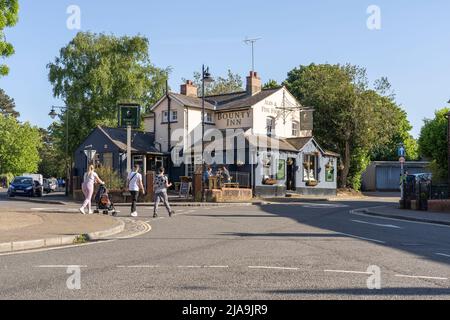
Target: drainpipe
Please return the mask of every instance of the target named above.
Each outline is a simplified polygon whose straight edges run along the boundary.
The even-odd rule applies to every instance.
[[[170,155],[171,149],[171,99],[169,93],[168,80],[166,80],[166,94],[168,101],[168,152]],[[171,157],[169,154],[168,159],[168,166],[167,170],[169,178],[170,180],[171,174]]]

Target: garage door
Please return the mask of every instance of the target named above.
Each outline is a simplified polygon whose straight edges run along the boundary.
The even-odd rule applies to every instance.
[[[399,190],[400,178],[400,174],[401,172],[400,167],[376,167],[376,187],[378,191],[393,191]],[[407,168],[409,174],[414,174],[428,172],[428,170],[421,168]]]

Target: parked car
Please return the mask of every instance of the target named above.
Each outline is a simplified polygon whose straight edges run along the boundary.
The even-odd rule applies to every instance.
[[[43,197],[43,187],[39,181],[35,181],[30,177],[16,177],[10,184],[8,191],[8,196],[11,197],[19,196],[38,197]]]
[[[43,184],[44,192],[46,192],[48,194],[57,190],[57,184],[54,179],[45,179],[43,180]]]

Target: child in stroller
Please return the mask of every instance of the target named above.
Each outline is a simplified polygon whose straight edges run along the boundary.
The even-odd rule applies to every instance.
[[[104,215],[108,215],[111,211],[113,216],[117,216],[117,212],[112,201],[107,189],[105,185],[100,185],[100,186],[97,193],[95,197],[96,205],[96,209],[94,212],[97,214],[99,214],[101,210]]]

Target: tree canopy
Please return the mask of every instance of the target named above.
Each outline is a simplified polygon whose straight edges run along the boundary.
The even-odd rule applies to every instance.
[[[48,64],[50,82],[53,86],[53,92],[54,96],[62,99],[69,108],[69,131],[70,140],[69,153],[72,154],[79,145],[97,125],[117,126],[117,107],[119,103],[125,103],[129,102],[138,103],[146,110],[164,94],[166,80],[169,70],[164,70],[156,67],[151,63],[149,53],[149,42],[147,38],[141,36],[127,37],[118,37],[111,35],[79,32],[69,44],[60,50],[60,54],[53,62]],[[61,122],[53,126],[52,131],[59,150],[64,150],[65,140],[65,122],[67,118],[65,112],[61,117]]]
[[[357,66],[349,65],[312,64],[308,66],[301,66],[289,72],[285,85],[302,104],[315,107],[314,133],[316,137],[324,147],[340,153],[342,160],[342,169],[340,173],[340,187],[352,187],[359,190],[361,181],[361,174],[366,168],[371,159],[371,152],[376,149],[382,149],[388,145],[393,145],[403,137],[403,132],[399,133],[397,120],[401,119],[405,121],[404,130],[409,129],[405,115],[396,104],[392,96],[386,95],[386,90],[391,88],[386,78],[376,82],[375,88],[370,88],[365,69]],[[386,153],[391,152],[394,148],[386,148]],[[401,136],[396,138],[396,134]]]
[[[20,116],[19,111],[18,113],[15,109],[16,107],[14,99],[13,99],[7,95],[3,89],[0,89],[0,116],[3,115],[3,116],[10,115],[16,118]]]
[[[448,143],[447,139],[448,121],[446,117],[450,111],[448,107],[435,112],[435,117],[432,119],[425,119],[418,142],[420,154],[432,161],[431,169],[432,169],[434,176],[433,178],[438,181],[446,181],[448,173]]]
[[[18,19],[19,5],[18,0],[1,0],[0,3],[0,58],[6,58],[14,54],[14,49],[13,45],[5,40],[6,38],[3,30],[8,27],[12,27],[17,23]],[[9,73],[9,69],[7,65],[0,64],[0,76],[4,76]]]
[[[23,124],[19,123],[13,116],[0,116],[0,174],[11,173],[15,175],[20,175],[24,173],[36,173],[40,159],[39,151],[41,146],[41,137],[38,128],[31,126],[28,122]]]
[[[243,91],[243,82],[241,76],[232,72],[231,70],[228,70],[227,77],[222,77],[220,76],[214,79],[215,80],[213,83],[205,85],[205,96],[225,94]],[[198,96],[201,97],[202,93],[202,77],[200,72],[194,72],[193,79],[193,83],[198,89]],[[186,78],[181,80],[185,83]]]

